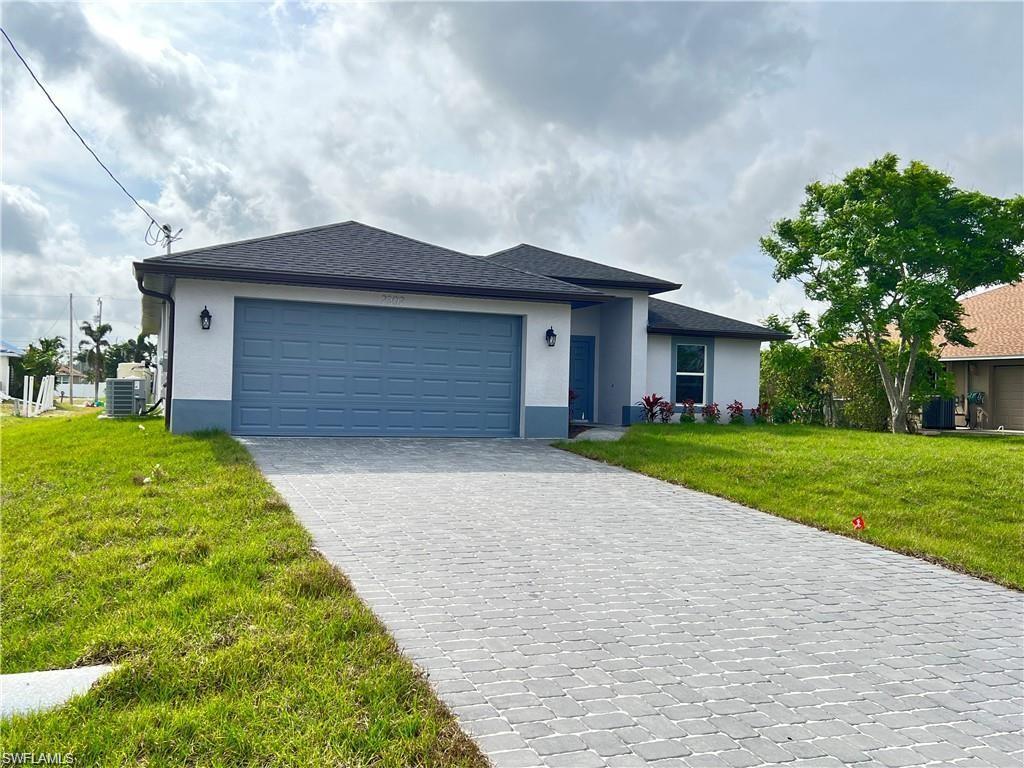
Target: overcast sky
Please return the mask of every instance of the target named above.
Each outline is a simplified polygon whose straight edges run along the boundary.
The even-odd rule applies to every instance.
[[[752,321],[807,305],[797,287],[772,281],[772,264],[757,249],[773,218],[794,213],[806,182],[840,176],[890,150],[951,173],[960,186],[1006,197],[1024,191],[1024,58],[1022,4],[941,3],[777,4],[507,4],[497,5],[29,4],[4,2],[3,26],[94,148],[156,217],[184,230],[178,249],[350,219],[472,253],[488,253],[523,241],[683,283],[683,289],[664,298]],[[67,331],[66,293],[76,293],[76,323],[93,315],[97,294],[121,339],[137,332],[139,306],[130,263],[156,253],[142,242],[147,222],[86,153],[3,44],[3,337],[16,344]]]

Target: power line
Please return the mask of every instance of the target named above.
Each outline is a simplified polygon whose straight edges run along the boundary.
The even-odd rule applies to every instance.
[[[6,31],[0,26],[0,31],[17,57],[68,127],[80,142],[113,181],[146,217],[150,220],[151,224],[147,231],[146,242],[154,245],[162,241],[166,242],[169,251],[171,242],[177,239],[181,230],[175,235],[171,235],[171,228],[167,225],[161,225],[149,212],[127,189],[99,157],[69,120],[19,51]],[[151,238],[150,233],[155,225],[161,234]]]

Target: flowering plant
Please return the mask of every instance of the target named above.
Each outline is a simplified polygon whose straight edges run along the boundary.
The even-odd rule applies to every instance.
[[[705,423],[717,424],[720,420],[721,414],[718,404],[713,402],[713,403],[705,405],[703,408],[703,418]]]
[[[637,404],[641,407],[643,417],[646,422],[653,423],[659,416],[663,404],[667,402],[659,394],[653,393],[649,395],[644,395]]]
[[[695,402],[691,399],[687,399],[682,402],[682,410],[680,416],[680,423],[693,423],[695,420]]]
[[[745,421],[744,414],[744,408],[742,402],[737,400],[735,400],[726,406],[726,408],[729,414],[729,423],[742,423]]]
[[[756,406],[750,410],[751,417],[754,422],[760,424],[767,423],[769,414],[769,407],[767,403],[761,403],[760,405]]]

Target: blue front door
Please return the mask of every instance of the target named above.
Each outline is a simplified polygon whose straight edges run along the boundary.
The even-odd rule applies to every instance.
[[[572,402],[572,416],[573,420],[594,421],[594,376],[595,338],[591,336],[580,336],[572,335],[570,343],[570,387],[576,395],[576,399]]]

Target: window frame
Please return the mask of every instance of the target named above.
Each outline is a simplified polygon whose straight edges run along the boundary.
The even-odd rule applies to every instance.
[[[703,407],[707,401],[707,386],[708,364],[709,345],[703,342],[689,341],[678,341],[673,344],[673,367],[674,371],[673,382],[673,401],[676,397],[678,377],[683,376],[694,378],[700,377],[702,381],[702,393],[700,402],[694,402],[695,407]],[[703,371],[699,373],[682,371],[678,371],[678,350],[680,346],[697,347],[702,347],[704,351],[703,356]],[[682,406],[683,402],[674,402],[674,406]]]

